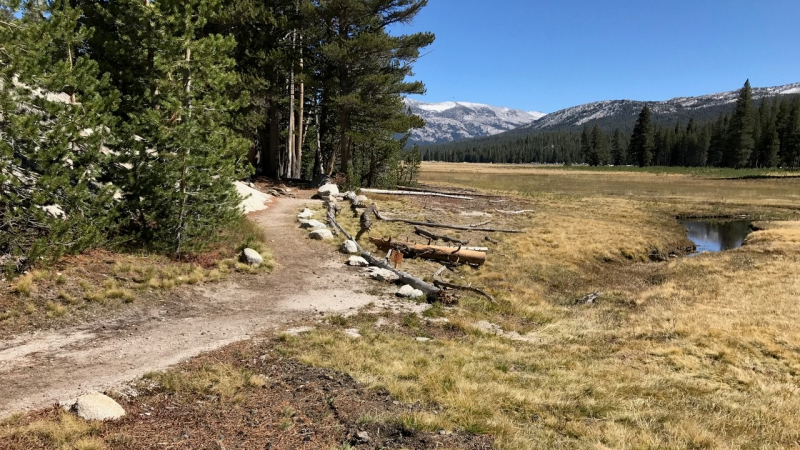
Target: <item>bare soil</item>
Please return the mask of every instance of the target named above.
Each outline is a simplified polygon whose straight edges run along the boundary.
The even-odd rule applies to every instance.
[[[250,215],[267,231],[271,248],[278,266],[271,274],[233,278],[220,284],[177,289],[158,305],[146,304],[122,310],[113,318],[101,317],[56,330],[40,330],[0,341],[0,419],[15,412],[46,407],[89,391],[103,391],[139,377],[148,372],[166,368],[194,356],[250,337],[257,333],[327,314],[344,314],[377,300],[375,289],[357,271],[342,270],[342,258],[328,245],[308,240],[297,228],[295,216],[308,201],[311,192],[300,192],[298,196],[306,199],[275,198],[268,210]]]

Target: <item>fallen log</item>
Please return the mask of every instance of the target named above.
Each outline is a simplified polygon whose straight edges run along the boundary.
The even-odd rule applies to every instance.
[[[498,195],[486,194],[482,194],[470,191],[448,191],[440,190],[434,186],[426,186],[425,188],[402,186],[397,186],[397,189],[403,191],[422,192],[433,193],[447,195],[455,195],[477,197],[483,197],[494,198],[501,197]]]
[[[418,196],[441,197],[446,198],[466,200],[473,200],[475,198],[461,195],[444,194],[433,192],[404,191],[396,190],[386,190],[372,189],[362,188],[361,192],[386,195]]]
[[[415,221],[397,218],[388,218],[384,216],[376,209],[375,214],[379,220],[387,222],[399,222],[411,225],[422,226],[436,228],[442,228],[458,230],[507,233],[522,233],[525,231],[519,230],[498,229],[488,228],[480,228],[488,222],[484,222],[480,224],[463,226],[459,225],[449,225],[432,222],[425,222]]]
[[[434,233],[415,226],[415,233],[419,236],[428,238],[434,241],[442,240],[443,242],[447,242],[466,245],[470,242],[469,241],[465,241],[454,238],[449,236],[443,235],[438,235]]]
[[[511,211],[507,211],[495,209],[496,212],[498,213],[510,215],[519,215],[527,213],[533,213],[536,211],[534,210],[525,210]]]
[[[408,273],[397,270],[387,263],[376,258],[369,252],[365,251],[357,241],[336,221],[335,216],[331,219],[334,226],[349,240],[354,241],[361,255],[370,265],[391,271],[400,277],[399,281],[423,292],[428,298],[436,298],[441,294],[441,289],[414,276]]]
[[[383,251],[393,250],[402,253],[404,257],[411,258],[420,258],[437,261],[444,261],[449,263],[462,264],[468,264],[474,266],[479,266],[484,264],[486,260],[486,253],[478,251],[464,249],[460,247],[455,248],[449,247],[425,245],[387,239],[370,238],[370,241]]]

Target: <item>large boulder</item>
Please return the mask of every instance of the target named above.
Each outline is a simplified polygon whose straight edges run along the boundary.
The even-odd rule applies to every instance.
[[[334,237],[331,231],[327,229],[320,229],[311,232],[309,236],[311,239],[318,240],[332,240]]]
[[[351,256],[349,259],[347,264],[350,266],[359,267],[368,267],[369,265],[368,261],[362,257],[358,256]]]
[[[103,394],[95,393],[93,394],[87,394],[79,397],[71,408],[77,415],[85,420],[99,421],[114,420],[124,417],[126,413],[124,409],[113,399]]]
[[[409,285],[403,285],[396,294],[398,297],[409,298],[416,298],[423,297],[424,293],[420,290],[416,289]]]
[[[258,267],[263,263],[263,259],[261,255],[256,251],[249,248],[245,248],[240,256],[240,261],[250,266]]]
[[[323,229],[327,228],[325,224],[316,220],[312,219],[313,220],[301,220],[300,223],[300,227],[304,229],[317,230]]]
[[[319,196],[324,198],[327,197],[338,195],[340,192],[337,185],[332,183],[321,186],[318,190]]]
[[[341,252],[345,254],[358,254],[359,252],[358,247],[355,241],[350,240],[346,240],[348,241],[343,242],[341,248]]]

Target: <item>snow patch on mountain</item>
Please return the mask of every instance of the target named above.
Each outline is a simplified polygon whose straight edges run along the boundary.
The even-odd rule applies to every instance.
[[[497,134],[530,124],[544,116],[544,113],[522,111],[504,107],[496,107],[479,103],[463,102],[452,102],[428,103],[406,98],[406,104],[413,112],[425,120],[426,126],[421,129],[412,130],[411,143],[428,144],[448,142]]]

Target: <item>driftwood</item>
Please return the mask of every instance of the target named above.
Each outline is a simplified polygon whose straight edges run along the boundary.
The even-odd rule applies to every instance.
[[[325,202],[327,209],[327,213],[326,215],[328,224],[331,231],[334,236],[338,236],[338,231],[335,225],[336,222],[335,217],[339,214],[340,210],[339,206],[333,198],[328,198]]]
[[[498,244],[500,243],[489,236],[485,236],[485,240],[494,244]]]
[[[536,211],[534,210],[527,210],[511,211],[507,211],[495,209],[496,212],[498,213],[510,215],[519,215],[527,213],[533,213]]]
[[[474,266],[479,266],[484,264],[486,260],[486,253],[478,251],[464,249],[460,247],[455,248],[438,246],[425,245],[387,239],[370,238],[370,241],[383,251],[393,250],[402,253],[405,257],[412,258],[420,258],[437,261],[444,261],[449,263],[462,264],[468,264]]]
[[[355,241],[358,241],[365,232],[366,234],[370,230],[374,220],[377,219],[378,211],[377,206],[374,204],[368,207],[362,214],[360,220],[360,229],[356,236]]]
[[[495,304],[497,303],[493,296],[484,291],[480,289],[469,286],[464,286],[451,283],[444,281],[438,278],[447,267],[443,266],[433,275],[434,281],[434,285],[439,288],[451,289],[456,290],[466,291],[476,293],[483,296],[488,299],[491,303]]]
[[[358,249],[362,256],[370,265],[391,271],[400,277],[400,281],[413,287],[421,291],[428,297],[437,297],[441,294],[441,289],[407,273],[393,268],[387,263],[376,258],[370,253],[364,250],[358,242],[336,221],[334,216],[332,220],[334,226],[348,239],[355,242]]]
[[[469,244],[469,241],[465,241],[454,238],[449,236],[443,235],[438,235],[434,233],[415,226],[415,233],[419,236],[425,237],[433,241],[437,241],[442,240],[443,242],[447,242],[465,245]]]
[[[577,304],[593,304],[602,294],[602,292],[598,291],[593,293],[588,294],[575,302]]]
[[[482,226],[488,223],[488,221],[479,224],[462,226],[463,225],[449,225],[432,222],[425,222],[415,221],[397,218],[388,218],[380,214],[380,213],[376,208],[375,213],[376,217],[380,220],[388,222],[399,222],[412,225],[436,228],[442,228],[458,230],[507,233],[523,233],[523,230],[510,230],[504,229],[482,228]]]
[[[473,200],[475,198],[461,195],[443,194],[435,192],[431,192],[388,190],[370,189],[362,188],[361,192],[371,193],[376,194],[391,195],[414,196],[420,196],[439,197],[466,200]]]

